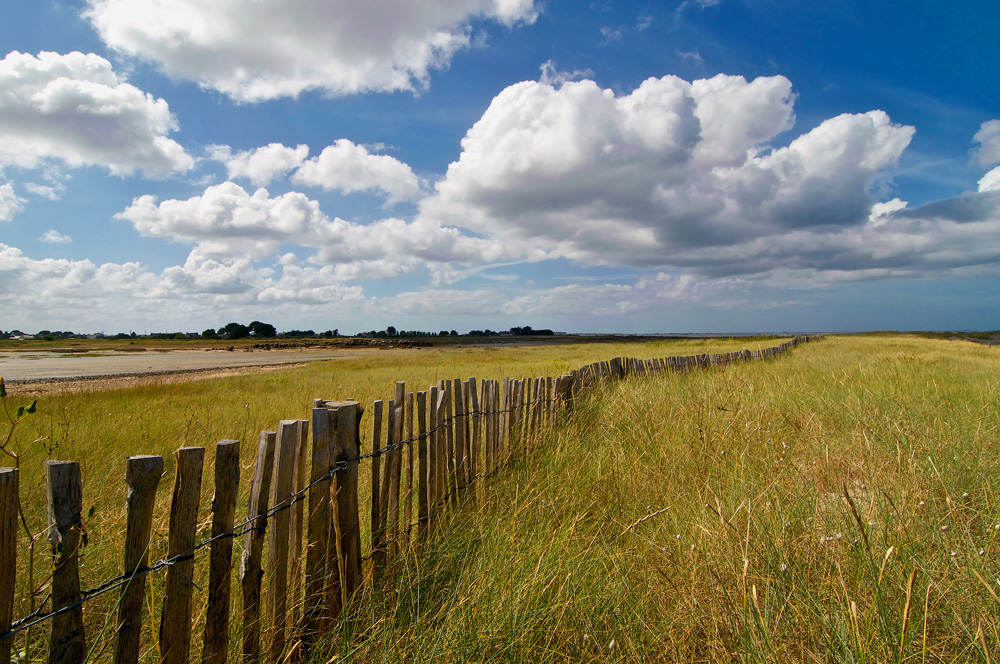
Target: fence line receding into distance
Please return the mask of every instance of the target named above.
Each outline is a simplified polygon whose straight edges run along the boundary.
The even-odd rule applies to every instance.
[[[302,660],[318,637],[331,627],[364,583],[377,584],[394,558],[443,529],[449,513],[486,490],[484,481],[556,423],[558,415],[571,412],[576,398],[596,383],[772,358],[816,337],[799,337],[766,349],[643,360],[619,357],[552,378],[442,381],[414,394],[397,381],[393,400],[372,403],[371,451],[361,454],[361,403],[315,399],[311,424],[305,420],[281,420],[276,432],[262,431],[251,480],[247,515],[237,522],[235,511],[240,481],[240,443],[220,440],[216,447],[210,537],[196,543],[205,448],[185,447],[178,450],[168,528],[167,557],[151,564],[148,555],[155,497],[164,466],[163,457],[139,456],[126,459],[127,511],[121,575],[90,589],[81,589],[79,559],[83,545],[82,480],[78,462],[47,460],[45,477],[52,569],[50,596],[32,614],[13,620],[19,509],[19,473],[15,468],[0,469],[0,664],[9,664],[17,636],[40,623],[50,624],[48,662],[80,663],[89,657],[82,610],[88,601],[111,592],[120,594],[109,630],[114,642],[109,651],[115,664],[139,662],[147,574],[166,569],[156,643],[161,663],[190,662],[195,592],[205,605],[204,633],[198,635],[204,663],[226,663],[233,633],[241,634],[244,662]],[[362,555],[361,461],[368,462],[370,550]],[[209,581],[205,590],[193,582],[195,555],[209,548]],[[232,598],[234,539],[243,538],[237,571],[242,598]]]

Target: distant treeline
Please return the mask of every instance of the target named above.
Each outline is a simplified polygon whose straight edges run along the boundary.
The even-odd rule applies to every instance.
[[[274,325],[259,321],[254,321],[246,325],[234,321],[218,328],[209,328],[201,332],[161,332],[139,335],[135,332],[111,334],[80,334],[69,331],[55,331],[43,330],[35,334],[26,333],[19,330],[0,331],[0,339],[32,339],[49,341],[71,339],[147,339],[166,340],[189,339],[234,340],[249,338],[257,339],[302,338],[336,338],[349,335],[341,335],[338,329],[331,329],[318,333],[312,329],[278,332]],[[555,333],[550,329],[535,329],[530,326],[516,326],[504,331],[484,330],[473,330],[461,335],[456,329],[438,331],[398,330],[392,325],[383,330],[373,330],[352,335],[364,338],[425,338],[442,337],[549,336]]]

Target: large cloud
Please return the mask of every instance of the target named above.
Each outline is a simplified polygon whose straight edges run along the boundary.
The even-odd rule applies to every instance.
[[[413,90],[424,86],[431,70],[446,66],[454,53],[470,44],[469,23],[477,17],[508,24],[533,21],[537,13],[532,0],[374,0],[361,3],[350,0],[302,0],[292,3],[281,0],[215,0],[207,3],[200,0],[90,0],[86,15],[108,46],[159,64],[169,76],[189,79],[245,102],[296,95],[311,88],[335,95],[369,91]]]
[[[672,76],[648,80],[629,95],[617,95],[589,81],[567,82],[560,87],[534,82],[519,83],[501,92],[463,140],[463,152],[422,208],[423,217],[517,240],[584,263],[656,267],[685,266],[707,274],[737,274],[790,266],[774,260],[771,239],[793,240],[809,253],[817,239],[865,226],[876,201],[870,190],[881,171],[895,164],[913,135],[914,128],[896,125],[881,111],[835,116],[782,147],[772,148],[775,137],[791,128],[794,119],[792,86],[784,77],[746,79],[722,75],[689,83]],[[827,268],[836,269],[837,256],[829,254]],[[784,258],[794,266],[795,253]]]
[[[97,265],[88,260],[33,259],[14,247],[0,244],[0,306],[14,313],[10,322],[21,326],[15,319],[32,320],[38,325],[60,329],[69,326],[78,331],[100,330],[112,325],[112,331],[121,331],[121,321],[141,321],[150,329],[187,329],[208,322],[261,317],[265,312],[276,322],[301,317],[301,304],[312,305],[327,313],[348,307],[356,309],[365,302],[361,286],[345,285],[336,278],[333,267],[285,266],[278,271],[268,267],[256,267],[246,258],[215,259],[192,253],[183,265],[169,267],[159,274],[150,271],[138,263],[109,263]]]
[[[473,237],[426,219],[409,222],[393,217],[364,225],[325,216],[317,202],[296,191],[272,197],[265,188],[251,193],[231,181],[207,188],[201,195],[184,200],[172,199],[161,201],[150,195],[138,197],[117,217],[131,222],[140,234],[193,245],[197,256],[219,260],[240,256],[257,261],[278,257],[288,247],[304,247],[311,251],[309,261],[318,264],[336,264],[340,279],[392,278],[426,264],[432,270],[444,270],[448,263],[476,264],[525,255],[524,246],[506,247],[489,239]]]
[[[91,165],[106,166],[113,174],[124,175],[140,170],[150,175],[160,176],[190,169],[195,163],[179,144],[166,136],[179,128],[165,101],[152,96],[125,82],[105,59],[95,54],[42,52],[37,57],[14,51],[0,61],[0,164],[32,168],[47,160],[58,160],[72,167]]]

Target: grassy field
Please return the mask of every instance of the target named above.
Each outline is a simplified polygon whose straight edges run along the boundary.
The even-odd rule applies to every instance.
[[[150,555],[152,561],[165,555],[174,450],[185,445],[207,446],[200,521],[206,529],[210,521],[212,445],[219,439],[241,439],[244,477],[249,478],[260,430],[273,430],[281,419],[308,418],[313,398],[354,398],[367,406],[375,399],[391,399],[394,381],[405,380],[410,389],[423,389],[440,379],[557,376],[581,365],[622,355],[647,358],[766,347],[779,343],[773,339],[717,341],[662,341],[640,344],[577,344],[561,346],[473,348],[427,348],[390,351],[269,372],[181,383],[152,378],[133,387],[38,396],[37,412],[26,417],[15,427],[8,449],[20,455],[22,501],[30,529],[38,535],[45,529],[43,461],[48,458],[77,460],[82,464],[84,512],[94,511],[84,522],[90,539],[82,563],[83,587],[91,587],[120,573],[122,535],[125,519],[124,458],[139,454],[163,455],[166,460],[166,471],[160,485]],[[87,624],[88,642],[99,643],[111,636],[104,622],[113,604],[102,600],[88,604]],[[27,613],[28,574],[19,574],[17,616]],[[11,411],[33,399],[11,386],[4,405]],[[36,571],[47,567],[47,545],[41,541],[36,545]],[[370,444],[368,417],[361,423],[365,445]],[[207,572],[199,567],[195,580],[202,588]],[[19,568],[26,568],[26,543],[19,556]],[[153,582],[152,603],[155,609],[158,577]],[[246,495],[242,495],[238,513],[245,514]],[[35,587],[45,579],[41,572],[35,574]],[[9,433],[0,422],[0,441]]]
[[[459,516],[444,538],[396,565],[395,586],[359,601],[357,620],[344,623],[317,661],[393,662],[397,661],[666,662],[992,662],[1000,642],[1000,471],[997,446],[1000,442],[1000,354],[970,343],[883,336],[834,337],[798,348],[780,360],[614,385],[595,392],[568,423],[520,459],[493,487],[480,511]]]
[[[344,621],[315,654],[318,662],[477,661],[990,662],[1000,642],[1000,471],[997,446],[1000,442],[1000,357],[995,349],[963,342],[881,335],[826,338],[776,360],[612,385],[594,391],[570,419],[492,480],[477,509],[458,513],[442,537],[396,563],[386,587],[365,590],[356,603],[354,620]],[[26,512],[36,529],[42,528],[40,462],[54,445],[53,457],[79,459],[83,465],[85,507],[95,505],[84,563],[84,586],[117,574],[124,509],[123,458],[137,452],[168,457],[151,557],[163,556],[174,448],[226,438],[242,439],[245,472],[259,431],[283,419],[306,417],[311,398],[389,399],[395,379],[420,389],[441,378],[556,375],[585,363],[614,356],[657,357],[754,348],[776,343],[736,341],[526,348],[411,350],[227,379],[48,397],[14,432],[24,454]],[[88,615],[88,641],[97,644],[102,621],[107,608],[94,607]],[[205,481],[202,510],[206,525],[212,488]]]

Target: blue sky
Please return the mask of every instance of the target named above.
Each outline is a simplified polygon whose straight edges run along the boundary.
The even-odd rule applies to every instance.
[[[984,2],[803,2],[779,0],[671,0],[667,2],[585,2],[524,0],[328,1],[246,0],[9,0],[0,35],[0,329],[99,331],[197,331],[235,321],[263,320],[286,329],[505,329],[517,324],[584,332],[748,332],[1000,328],[1000,60],[994,56],[1000,5]]]

